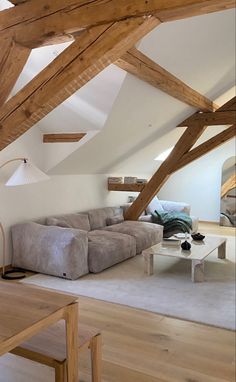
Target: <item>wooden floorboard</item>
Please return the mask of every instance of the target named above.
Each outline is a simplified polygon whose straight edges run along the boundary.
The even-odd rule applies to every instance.
[[[161,381],[170,382],[223,382],[227,381],[234,382],[234,333],[229,331],[185,321],[161,316],[156,314],[109,303],[81,297],[80,302],[80,315],[81,321],[101,328],[103,333],[103,359],[104,381],[108,380],[112,382],[130,382],[137,381],[157,382]]]

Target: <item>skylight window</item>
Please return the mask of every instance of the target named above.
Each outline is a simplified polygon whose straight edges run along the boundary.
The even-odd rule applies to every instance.
[[[173,149],[175,147],[172,147],[168,149],[163,152],[155,158],[155,160],[160,161],[162,161],[163,162],[169,155]]]

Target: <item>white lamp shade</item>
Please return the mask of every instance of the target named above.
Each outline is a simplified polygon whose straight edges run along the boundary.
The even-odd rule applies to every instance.
[[[23,161],[20,165],[10,178],[6,183],[5,185],[8,186],[13,186],[24,185],[49,180],[49,177],[39,169],[31,163],[27,161]]]

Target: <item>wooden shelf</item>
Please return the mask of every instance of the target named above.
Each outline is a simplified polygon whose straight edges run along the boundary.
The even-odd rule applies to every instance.
[[[146,184],[126,184],[122,183],[124,184],[108,184],[108,190],[111,191],[117,191],[140,192],[142,191]]]

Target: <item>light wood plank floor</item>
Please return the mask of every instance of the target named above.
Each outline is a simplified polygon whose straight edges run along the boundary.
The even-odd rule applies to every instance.
[[[236,228],[230,227],[220,226],[220,225],[216,223],[206,222],[200,222],[199,225],[199,230],[201,233],[208,234],[222,235],[222,236],[226,235],[227,236],[234,236],[235,238],[236,232]]]
[[[109,382],[181,382],[213,382],[234,381],[234,344],[235,337],[233,332],[166,317],[151,313],[113,304],[81,297],[80,304],[80,315],[81,321],[101,328],[103,332],[103,339],[104,381]],[[83,356],[83,368],[85,365]]]
[[[80,318],[81,322],[101,328],[103,335],[103,382],[235,382],[235,336],[233,332],[212,327],[166,317],[152,313],[119,305],[81,297],[80,302]],[[200,232],[206,232],[225,235],[234,235],[234,229],[223,228],[205,223],[200,225]],[[81,369],[80,382],[90,382],[89,372],[90,366],[88,360],[88,354],[82,353],[80,360]],[[27,373],[23,368],[17,368],[15,381],[17,381],[17,375]],[[25,378],[25,382],[31,382],[30,379]],[[34,382],[38,381],[36,376]]]

